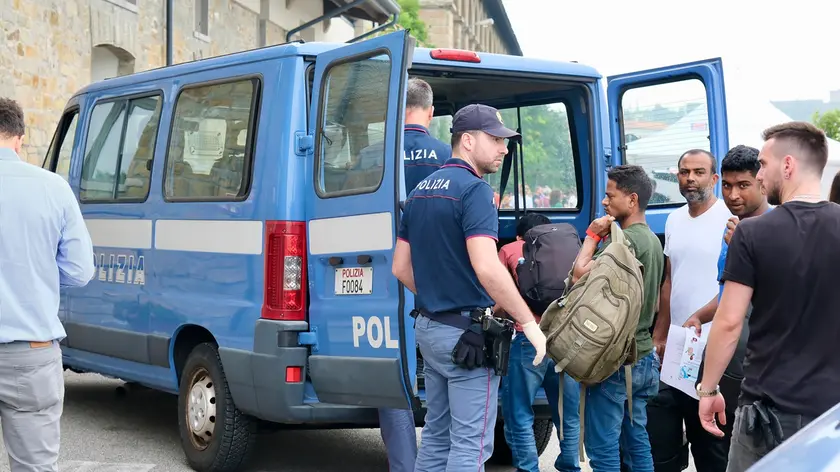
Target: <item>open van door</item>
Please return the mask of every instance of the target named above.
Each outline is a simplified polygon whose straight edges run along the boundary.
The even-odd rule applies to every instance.
[[[401,195],[403,130],[407,74],[415,42],[406,31],[400,31],[319,54],[316,58],[308,132],[314,139],[306,179],[306,217],[308,238],[309,304],[309,324],[317,339],[309,360],[309,377],[320,402],[392,408],[409,408],[416,403],[416,358],[413,325],[408,313],[413,306],[403,287],[391,272],[393,252],[400,215],[399,200]]]
[[[612,165],[633,164],[643,166],[656,185],[647,212],[647,223],[656,234],[663,234],[667,215],[675,208],[686,203],[678,188],[677,162],[681,154],[690,149],[708,150],[717,157],[718,166],[729,148],[727,119],[722,60],[718,58],[609,77],[607,90],[612,144]],[[715,193],[720,196],[719,183]]]

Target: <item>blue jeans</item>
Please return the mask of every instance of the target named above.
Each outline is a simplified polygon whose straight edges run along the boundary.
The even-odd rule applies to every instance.
[[[646,430],[647,416],[647,401],[658,394],[660,362],[653,351],[632,366],[632,422],[626,407],[627,394],[625,383],[625,370],[624,366],[602,383],[587,387],[586,394],[584,436],[584,444],[593,472],[619,472],[621,460],[619,450],[619,440],[624,454],[624,463],[634,472],[653,472],[653,463],[648,435]]]
[[[442,472],[483,471],[485,462],[492,456],[494,445],[494,434],[498,405],[499,378],[492,369],[480,368],[469,370],[459,367],[452,363],[451,354],[463,331],[431,320],[421,315],[416,318],[416,338],[424,363],[426,402],[426,415],[415,467],[415,472]]]
[[[561,426],[558,411],[559,382],[561,374],[554,372],[555,363],[547,356],[539,366],[533,366],[533,360],[536,353],[535,348],[522,333],[518,333],[512,343],[510,352],[508,374],[502,381],[501,396],[505,439],[512,452],[513,465],[518,471],[539,472],[539,461],[533,428],[534,419],[533,402],[540,387],[544,388],[552,415],[552,419],[559,436]],[[578,451],[579,445],[579,384],[563,372],[564,391],[562,428],[564,439],[560,441],[560,453],[555,462],[555,469],[562,472],[580,472]]]
[[[413,472],[417,454],[416,429],[413,410],[389,409],[379,409],[378,413],[380,425],[380,431],[387,453],[390,472]]]

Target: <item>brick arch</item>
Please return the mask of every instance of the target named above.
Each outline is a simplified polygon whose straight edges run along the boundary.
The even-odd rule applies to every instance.
[[[91,61],[91,80],[94,82],[107,78],[131,74],[135,72],[135,56],[128,51],[112,44],[105,43],[96,45],[92,48]]]

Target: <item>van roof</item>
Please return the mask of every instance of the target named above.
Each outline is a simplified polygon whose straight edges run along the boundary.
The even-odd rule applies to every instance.
[[[311,56],[347,45],[346,43],[336,43],[314,42],[310,43],[293,42],[223,55],[149,70],[92,83],[79,90],[74,96],[153,81],[162,80],[183,75],[195,73],[220,67],[281,58],[291,56]],[[424,48],[415,48],[412,65],[446,65],[485,70],[496,70],[551,74],[593,79],[602,77],[596,70],[589,66],[573,62],[553,61],[508,55],[480,52],[481,63],[457,62],[433,59],[429,54],[434,49]]]

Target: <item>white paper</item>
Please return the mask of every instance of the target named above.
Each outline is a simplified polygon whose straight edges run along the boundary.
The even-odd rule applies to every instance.
[[[695,399],[699,399],[695,386],[700,375],[699,369],[706,343],[706,336],[697,336],[694,328],[685,328],[675,325],[670,325],[669,332],[662,362],[660,380],[665,383],[687,394]],[[707,330],[702,331],[706,334]]]

